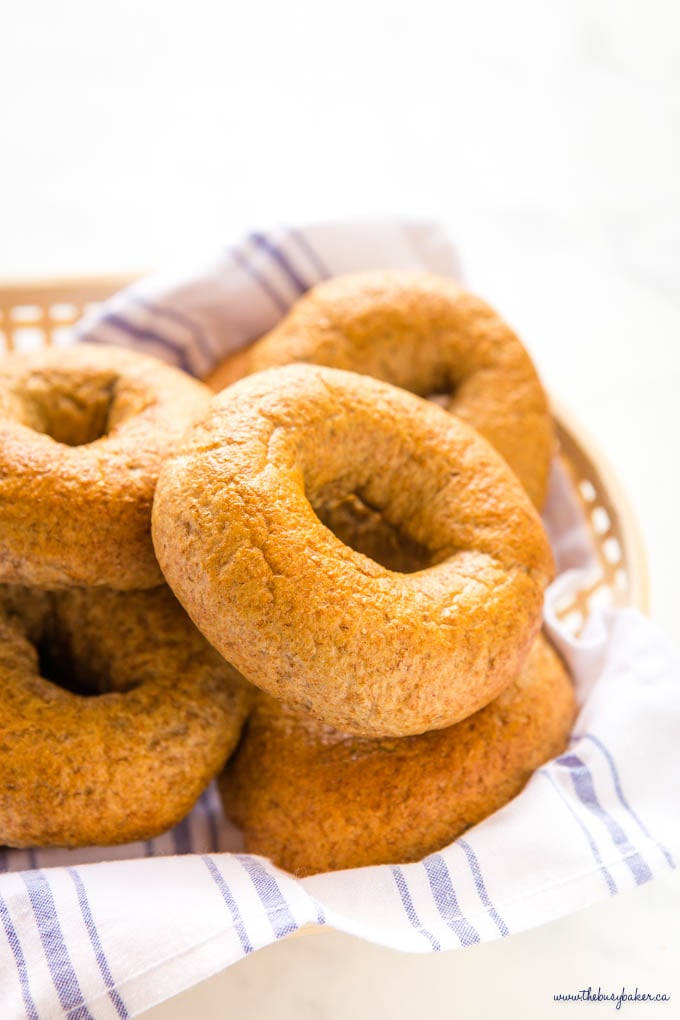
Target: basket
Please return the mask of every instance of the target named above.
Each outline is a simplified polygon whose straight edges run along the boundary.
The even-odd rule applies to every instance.
[[[586,583],[572,590],[556,608],[557,615],[573,634],[578,634],[590,610],[596,606],[630,606],[648,612],[648,581],[645,552],[636,521],[624,491],[608,463],[579,423],[560,405],[552,402],[561,459],[573,483],[574,493],[584,512],[597,559]],[[0,350],[23,349],[68,342],[70,327],[90,308],[137,279],[140,274],[113,275],[41,280],[21,280],[0,282]]]

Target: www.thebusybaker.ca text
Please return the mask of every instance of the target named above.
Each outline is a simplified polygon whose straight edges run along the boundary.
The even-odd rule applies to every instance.
[[[625,985],[620,992],[605,993],[599,986],[595,992],[591,986],[572,993],[558,993],[553,996],[554,1001],[573,1002],[615,1002],[618,1011],[624,1002],[670,1002],[670,996],[665,993],[648,993],[642,992],[636,987],[634,991],[626,991]]]

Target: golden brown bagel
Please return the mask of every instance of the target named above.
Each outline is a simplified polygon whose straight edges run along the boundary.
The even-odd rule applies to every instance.
[[[488,703],[516,676],[540,625],[544,587],[553,573],[552,557],[540,520],[516,477],[489,444],[458,419],[418,397],[367,376],[300,364],[247,377],[218,395],[161,470],[153,508],[153,535],[157,556],[169,584],[205,636],[245,676],[264,690],[340,729],[358,734],[403,736],[453,724]],[[424,556],[417,573],[396,573],[346,545],[321,522],[350,496],[374,511]]]
[[[298,875],[378,864],[415,861],[443,847],[517,795],[537,767],[564,750],[576,711],[573,689],[566,670],[546,640],[539,635],[518,678],[491,704],[453,727],[395,740],[369,740],[348,736],[297,713],[261,694],[237,751],[219,782],[227,813],[243,830],[247,852],[269,856],[277,865]]]
[[[410,271],[373,271],[338,277],[319,284],[302,297],[275,329],[222,370],[221,379],[295,362],[306,362],[368,374],[428,398],[435,395],[446,408],[474,427],[498,450],[519,477],[537,508],[543,507],[555,437],[546,397],[529,355],[514,332],[487,304],[448,278]]]
[[[4,355],[0,360],[0,582],[45,588],[102,585],[121,590],[152,587],[163,582],[150,538],[151,502],[160,465],[191,420],[206,407],[210,394],[204,385],[155,359],[117,348],[82,344],[73,347]]]
[[[100,589],[71,589],[53,592],[0,588],[0,842],[13,846],[76,846],[116,844],[156,836],[183,818],[233,750],[250,707],[252,689],[200,636],[166,586],[143,592],[121,593]]]

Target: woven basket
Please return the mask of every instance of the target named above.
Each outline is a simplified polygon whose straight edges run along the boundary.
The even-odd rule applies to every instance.
[[[597,563],[581,590],[571,591],[564,602],[557,607],[557,614],[573,634],[578,633],[590,609],[596,605],[631,606],[648,612],[648,584],[645,554],[639,531],[628,501],[610,466],[577,421],[563,407],[553,404],[560,456],[573,482],[575,493],[584,511],[596,551]],[[68,342],[69,328],[90,308],[133,281],[140,274],[63,279],[6,281],[0,284],[0,350],[33,348],[52,343]]]

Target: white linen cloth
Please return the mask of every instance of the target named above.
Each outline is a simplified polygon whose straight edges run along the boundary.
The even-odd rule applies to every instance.
[[[655,625],[630,608],[593,613],[582,637],[575,641],[559,624],[553,609],[558,594],[589,568],[591,552],[584,523],[563,472],[555,465],[545,517],[561,573],[546,598],[546,626],[572,669],[581,708],[568,751],[536,772],[520,796],[448,847],[415,864],[365,868],[297,880],[260,858],[239,853],[239,836],[224,817],[213,785],[187,819],[159,839],[115,849],[0,851],[0,1016],[4,1017],[127,1019],[214,973],[250,953],[307,925],[328,925],[399,950],[433,953],[511,935],[645,882],[675,866],[680,853],[680,657]],[[161,357],[200,376],[270,327],[299,294],[324,276],[371,267],[411,267],[458,275],[456,251],[435,223],[381,221],[329,224],[252,234],[202,266],[195,264],[151,276],[111,299],[76,329],[78,338],[127,345]]]

